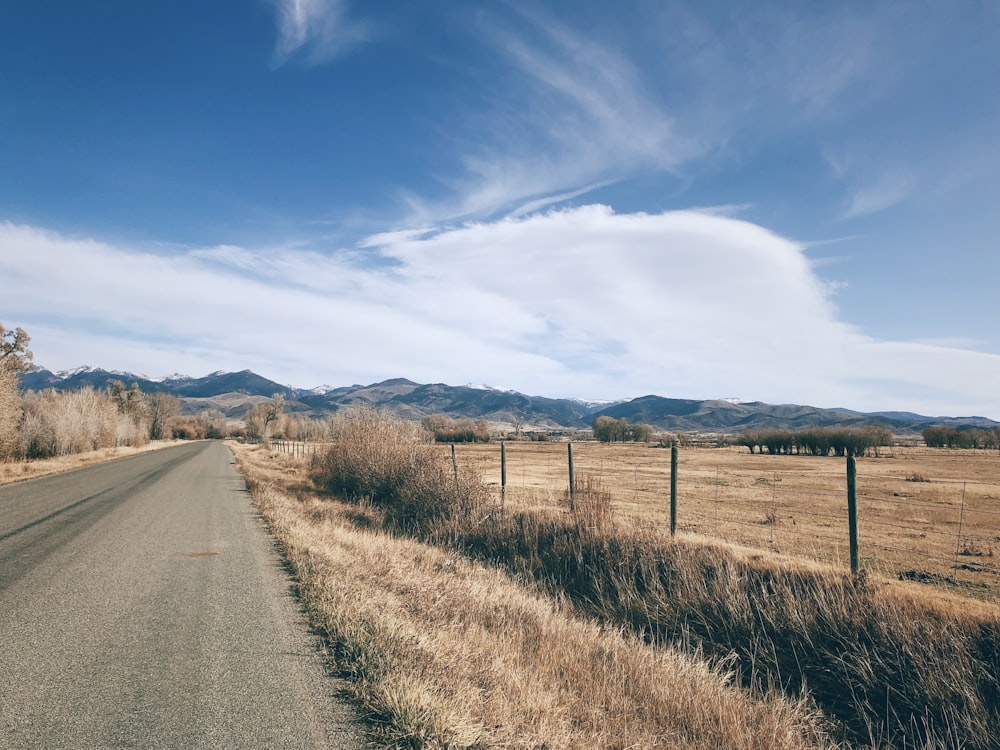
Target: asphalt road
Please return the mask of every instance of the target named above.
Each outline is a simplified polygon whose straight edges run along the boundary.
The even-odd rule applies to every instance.
[[[339,684],[325,674],[321,658],[291,592],[291,584],[226,446],[202,441],[64,474],[0,487],[0,748],[363,748],[356,714],[334,696]]]

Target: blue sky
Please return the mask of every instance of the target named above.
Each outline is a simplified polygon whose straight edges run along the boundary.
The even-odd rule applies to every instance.
[[[617,398],[653,394],[1000,418],[1000,316],[996,304],[1000,226],[1000,5],[988,2],[440,2],[293,0],[35,2],[0,5],[0,322],[30,331],[38,364],[56,370],[85,364],[157,375],[247,369],[295,386],[363,384],[401,375],[422,382],[485,383],[539,395]]]

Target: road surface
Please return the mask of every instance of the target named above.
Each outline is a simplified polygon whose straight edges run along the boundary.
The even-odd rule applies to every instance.
[[[325,674],[321,657],[291,592],[291,583],[250,500],[229,450],[220,442],[198,442],[59,475],[0,487],[0,748],[361,748],[361,729],[353,710],[334,696],[339,684]]]

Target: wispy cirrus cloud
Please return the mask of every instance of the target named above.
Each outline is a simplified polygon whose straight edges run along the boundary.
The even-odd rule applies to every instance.
[[[479,13],[479,23],[466,26],[496,56],[480,82],[481,99],[473,99],[446,132],[459,168],[440,180],[452,191],[452,200],[436,203],[412,193],[406,196],[414,222],[499,215],[528,205],[534,211],[588,193],[588,188],[624,182],[637,176],[673,174],[679,189],[726,162],[737,163],[762,142],[847,117],[893,82],[897,73],[886,39],[893,13],[827,9],[817,16],[764,6],[726,12],[726,23],[679,3],[668,3],[607,22],[607,28],[627,27],[627,34],[604,33],[599,21],[582,24],[573,16],[557,16],[533,6],[512,4],[506,14],[494,9]],[[498,63],[508,74],[497,77]]]
[[[348,17],[349,0],[271,0],[277,14],[279,38],[275,50],[275,61],[279,66],[299,56],[306,65],[318,65],[329,61],[370,37],[369,25]]]
[[[860,217],[880,212],[895,206],[908,198],[916,188],[916,180],[911,174],[894,173],[884,175],[868,185],[856,189],[849,195],[842,218],[848,219]]]
[[[463,131],[448,134],[456,141],[462,173],[443,180],[460,199],[456,205],[435,205],[410,197],[417,221],[474,216],[487,216],[513,210],[520,214],[569,199],[643,170],[673,170],[701,150],[695,139],[681,137],[669,112],[661,104],[628,54],[540,11],[517,11],[515,22],[491,16],[475,29],[505,67],[508,75],[486,81],[488,93],[481,108],[465,112]],[[461,132],[474,134],[464,141]]]

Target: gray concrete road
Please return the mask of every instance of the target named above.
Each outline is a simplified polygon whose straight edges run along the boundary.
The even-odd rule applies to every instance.
[[[229,450],[222,443],[202,441],[60,475],[0,487],[0,748],[363,748],[360,725],[351,707],[336,699],[339,683],[325,674],[320,654],[291,593],[291,584],[261,520],[257,517]]]

